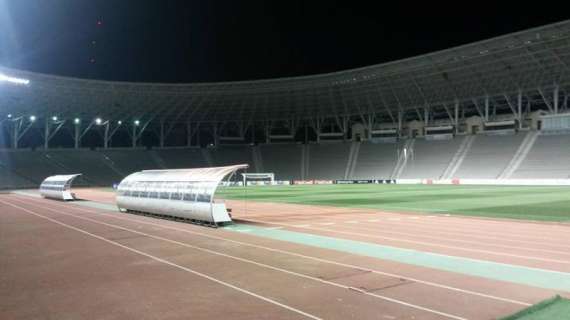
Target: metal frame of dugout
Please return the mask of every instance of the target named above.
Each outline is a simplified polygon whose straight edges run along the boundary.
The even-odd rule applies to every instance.
[[[221,181],[227,176],[239,170],[248,168],[248,164],[230,166],[187,169],[159,170],[146,170],[134,173],[123,179],[117,187],[116,203],[120,211],[137,212],[176,217],[209,224],[216,226],[220,224],[232,222],[231,217],[224,203],[214,203],[214,195]]]
[[[76,199],[75,194],[71,192],[71,185],[73,181],[76,177],[80,176],[82,174],[73,174],[69,175],[58,175],[50,176],[43,180],[39,188],[40,193],[44,198],[48,198],[61,200],[68,201]]]

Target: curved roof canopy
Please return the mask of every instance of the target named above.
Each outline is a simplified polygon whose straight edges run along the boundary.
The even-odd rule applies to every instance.
[[[227,175],[238,170],[247,168],[250,166],[246,164],[235,165],[218,167],[207,167],[203,168],[181,169],[153,170],[145,170],[131,174],[125,178],[122,182],[140,181],[151,182],[211,182],[217,184]]]
[[[31,80],[28,85],[0,84],[0,113],[26,115],[33,114],[42,117],[93,119],[97,117],[119,120],[139,119],[143,121],[159,120],[166,122],[211,122],[292,119],[305,119],[332,115],[387,114],[409,110],[428,105],[440,105],[457,101],[468,101],[478,97],[503,95],[557,85],[564,91],[570,83],[570,20],[549,25],[407,59],[346,71],[308,76],[265,80],[211,83],[172,84],[116,82],[71,78],[0,68],[0,72],[9,76]]]

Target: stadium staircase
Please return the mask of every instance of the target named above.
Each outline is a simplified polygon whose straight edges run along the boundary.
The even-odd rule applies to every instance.
[[[531,150],[535,143],[540,132],[534,131],[529,131],[522,142],[517,151],[509,163],[505,168],[503,172],[498,176],[498,179],[509,179],[513,174],[517,170],[521,164],[526,158],[530,150]]]
[[[202,149],[200,150],[202,154],[202,155],[208,166],[208,167],[212,167],[214,166],[214,162],[210,153],[208,149]]]
[[[305,179],[308,177],[310,157],[310,150],[309,145],[303,145],[302,149],[301,164],[301,179]]]
[[[408,161],[409,157],[407,156],[408,152],[400,152],[396,165],[391,175],[391,179],[398,179],[402,173],[406,166]],[[403,150],[413,150],[414,145],[415,143],[415,139],[410,139],[405,142],[405,143],[402,149]]]
[[[153,162],[157,164],[158,168],[163,169],[167,169],[168,167],[164,160],[159,156],[155,150],[151,150],[149,153],[151,158],[153,161]]]
[[[252,171],[258,172],[261,173],[265,172],[262,159],[261,153],[259,147],[260,146],[254,146],[252,149],[252,156],[254,167]]]
[[[469,135],[464,138],[456,153],[451,160],[448,166],[443,173],[439,179],[452,179],[455,174],[466,156],[472,145],[475,140],[476,136],[474,135]]]
[[[352,179],[354,175],[354,173],[358,159],[359,149],[360,151],[361,142],[352,142],[349,154],[349,158],[346,169],[344,178],[347,179]]]

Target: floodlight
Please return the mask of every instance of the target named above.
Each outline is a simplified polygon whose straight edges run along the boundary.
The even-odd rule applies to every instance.
[[[100,118],[96,118],[95,121],[96,124],[99,125],[102,123],[102,119]]]
[[[12,118],[12,114],[8,114],[7,117],[7,118],[11,119],[9,118]]]
[[[80,119],[79,118],[75,118],[74,121],[75,124],[79,124],[80,123]]]
[[[120,120],[116,122],[118,123],[116,124],[121,125],[122,123],[122,121]]]
[[[57,116],[53,116],[52,119],[53,121],[57,121],[58,119],[58,117]]]
[[[140,121],[139,120],[135,120],[134,123],[137,127],[138,126],[140,125]]]
[[[2,73],[0,73],[0,81],[8,82],[8,83],[24,85],[27,85],[31,82],[27,79],[19,78],[9,76]]]
[[[36,120],[36,116],[35,115],[31,115],[29,118],[30,121],[33,122]]]

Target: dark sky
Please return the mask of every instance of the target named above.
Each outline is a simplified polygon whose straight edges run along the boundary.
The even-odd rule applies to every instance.
[[[478,8],[471,2],[455,2],[456,6],[429,10],[410,2],[398,8],[386,7],[383,1],[377,0],[375,6],[364,5],[358,1],[329,1],[295,0],[283,1],[153,0],[0,0],[0,65],[41,72],[96,79],[155,82],[194,82],[255,79],[301,75],[335,71],[379,63],[412,56],[567,19],[570,14],[549,6],[518,6],[519,12],[482,3]]]

